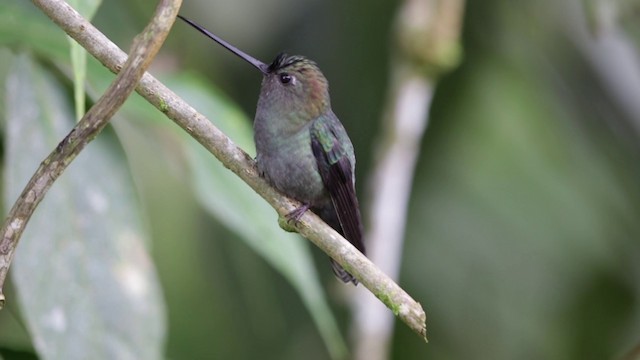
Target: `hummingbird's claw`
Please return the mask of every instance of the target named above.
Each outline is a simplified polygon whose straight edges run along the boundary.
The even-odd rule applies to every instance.
[[[294,210],[284,216],[287,218],[287,222],[290,223],[293,221],[295,225],[298,225],[300,219],[304,214],[308,209],[309,211],[310,205],[308,204],[303,204],[303,205]]]

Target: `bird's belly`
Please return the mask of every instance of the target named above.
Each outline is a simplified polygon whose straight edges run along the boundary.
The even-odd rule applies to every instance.
[[[257,162],[258,168],[260,172],[272,185],[285,194],[299,201],[312,205],[317,205],[327,198],[326,192],[317,168],[316,160],[311,150],[310,144],[303,146],[296,141],[291,141],[268,151],[258,151]]]

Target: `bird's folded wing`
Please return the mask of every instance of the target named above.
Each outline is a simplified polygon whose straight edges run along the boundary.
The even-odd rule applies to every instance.
[[[323,182],[329,193],[343,231],[344,237],[363,253],[365,252],[363,241],[363,232],[359,206],[355,190],[351,162],[345,148],[341,145],[337,132],[345,130],[336,128],[330,121],[317,121],[311,128],[311,147],[317,162],[319,172]]]

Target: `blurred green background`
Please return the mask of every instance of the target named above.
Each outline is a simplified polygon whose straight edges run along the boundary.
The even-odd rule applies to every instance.
[[[465,4],[461,44],[464,53],[461,65],[439,79],[411,193],[400,284],[426,308],[429,344],[425,344],[402,323],[396,323],[390,359],[620,359],[640,344],[640,74],[638,18],[640,7],[635,1],[510,1],[484,0]],[[120,166],[130,169],[168,313],[163,353],[170,359],[327,359],[330,348],[309,311],[309,299],[325,295],[349,348],[350,292],[334,279],[322,253],[311,249],[324,295],[311,288],[306,301],[280,262],[295,261],[283,254],[280,260],[265,258],[247,238],[257,240],[255,232],[242,233],[215,198],[225,192],[231,202],[239,185],[218,184],[210,200],[203,200],[208,182],[198,183],[200,167],[207,162],[193,153],[198,146],[160,113],[134,95],[113,121],[107,140],[125,151]],[[266,63],[281,51],[306,55],[317,62],[331,83],[332,105],[351,136],[358,157],[357,184],[364,214],[368,213],[368,184],[387,91],[394,44],[393,23],[400,1],[214,1],[185,1],[180,12]],[[218,124],[251,154],[250,123],[259,91],[260,74],[184,24],[177,23],[150,71],[200,111],[212,111]],[[24,54],[60,84],[60,92],[72,103],[72,69],[66,60],[65,37],[32,4],[6,0],[0,6],[0,80],[11,76],[17,54]],[[92,23],[124,50],[152,15],[155,2],[111,0],[100,5]],[[0,313],[0,354],[7,359],[32,357],[34,345],[12,287],[5,290],[10,305]],[[93,100],[113,77],[89,59],[87,92]],[[267,210],[246,214],[249,222],[276,223],[276,212]],[[7,122],[7,87],[3,86],[0,116]],[[293,238],[294,247],[305,246],[305,240]],[[15,141],[31,141],[18,133]],[[10,141],[5,130],[3,148]],[[33,170],[43,156],[33,159]]]

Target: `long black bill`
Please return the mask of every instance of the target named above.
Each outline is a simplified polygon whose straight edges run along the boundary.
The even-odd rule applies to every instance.
[[[202,33],[216,42],[239,57],[246,61],[255,67],[264,74],[268,74],[268,65],[245,53],[227,42],[194,22],[180,15],[178,15],[179,18],[198,30]]]

